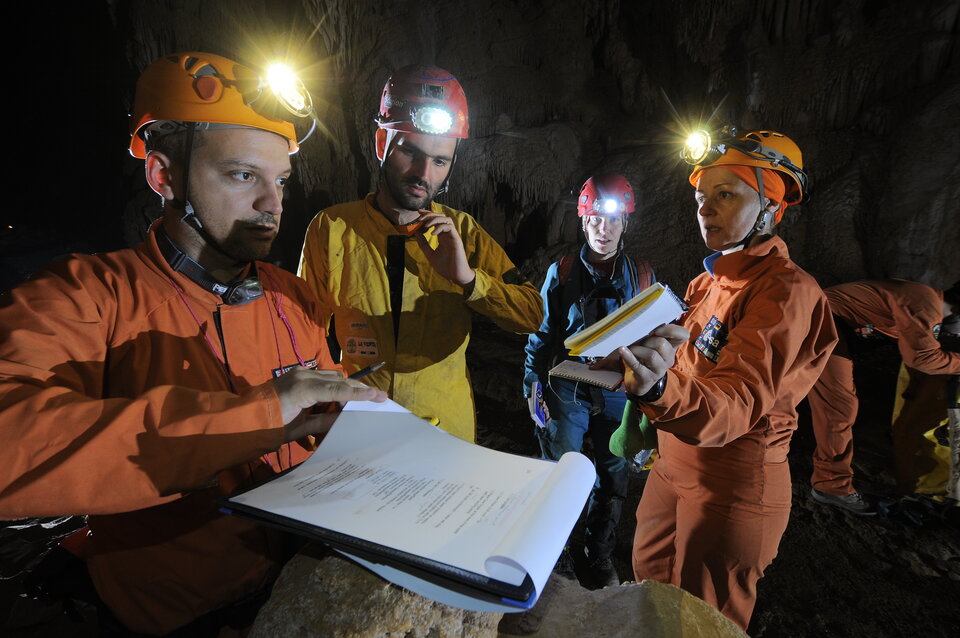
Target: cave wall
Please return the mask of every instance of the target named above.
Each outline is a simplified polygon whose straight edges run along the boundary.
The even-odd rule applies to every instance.
[[[303,68],[324,128],[306,143],[295,161],[295,176],[275,257],[284,267],[295,268],[304,229],[317,210],[329,204],[357,198],[377,185],[372,121],[383,84],[393,69],[412,63],[436,64],[453,72],[462,82],[470,103],[471,139],[464,143],[444,202],[474,214],[534,281],[540,282],[549,262],[578,243],[574,200],[582,180],[596,171],[619,171],[634,183],[640,206],[628,229],[628,249],[652,262],[661,279],[680,289],[699,272],[706,250],[700,242],[687,168],[676,158],[683,127],[699,120],[781,130],[800,144],[812,180],[811,201],[790,211],[780,229],[797,261],[826,285],[866,277],[903,277],[945,287],[960,277],[956,248],[960,243],[960,89],[957,38],[960,2],[943,0],[905,2],[850,0],[620,2],[616,0],[461,1],[358,0],[136,0],[106,3],[129,68],[137,72],[159,55],[177,50],[211,50],[250,62],[285,53]],[[137,237],[156,206],[131,159],[125,166],[132,184],[123,215],[129,241]]]

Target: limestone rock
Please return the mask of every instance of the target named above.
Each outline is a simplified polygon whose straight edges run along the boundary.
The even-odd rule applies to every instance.
[[[497,637],[497,625],[503,614],[470,612],[438,603],[391,584],[345,558],[321,550],[315,551],[311,549],[294,557],[287,565],[275,585],[271,597],[260,612],[250,633],[250,638],[271,638],[278,636],[293,638],[492,638]]]
[[[563,578],[551,577],[540,600],[533,610],[524,614],[506,615],[500,626],[500,637],[525,636],[535,638],[580,638],[596,636],[606,638],[633,638],[640,635],[646,638],[724,638],[745,637],[745,633],[712,606],[679,588],[649,580],[595,591],[586,590],[577,583]]]

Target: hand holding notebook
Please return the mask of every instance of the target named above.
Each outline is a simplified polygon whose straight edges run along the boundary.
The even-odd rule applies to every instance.
[[[571,356],[598,357],[605,357],[619,347],[630,345],[646,336],[659,326],[677,320],[686,310],[686,305],[668,287],[660,283],[655,283],[633,298],[611,314],[565,340],[564,344]]]

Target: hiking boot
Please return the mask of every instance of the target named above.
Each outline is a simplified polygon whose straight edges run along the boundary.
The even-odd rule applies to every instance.
[[[621,582],[611,559],[609,557],[598,559],[589,565],[587,570],[591,583],[599,589],[619,586]]]
[[[554,567],[553,572],[564,579],[578,581],[575,573],[575,565],[574,560],[568,549],[565,547],[562,551]]]
[[[812,487],[811,494],[812,499],[822,504],[838,507],[857,515],[871,516],[877,513],[875,507],[865,501],[859,493],[855,491],[849,494],[840,496],[824,493]]]

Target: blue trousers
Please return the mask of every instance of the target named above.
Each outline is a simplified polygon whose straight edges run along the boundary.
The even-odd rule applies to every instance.
[[[546,428],[536,430],[544,459],[557,460],[568,451],[581,451],[584,437],[588,432],[593,442],[594,461],[597,477],[589,500],[585,530],[586,549],[591,560],[609,558],[616,545],[616,531],[627,492],[628,476],[626,460],[609,452],[609,438],[620,424],[627,396],[621,392],[611,392],[573,381],[552,377],[544,393],[551,418]]]

